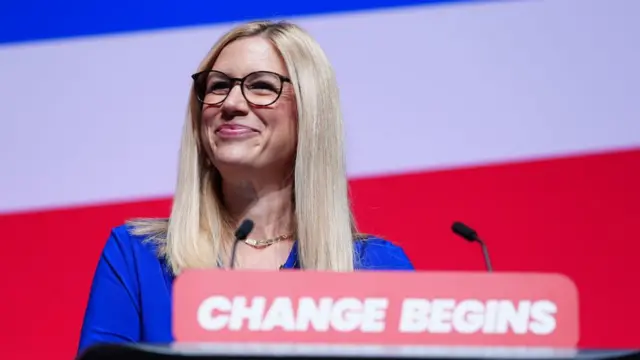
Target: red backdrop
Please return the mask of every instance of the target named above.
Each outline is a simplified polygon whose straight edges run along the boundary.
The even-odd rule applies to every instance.
[[[635,310],[638,271],[634,263],[640,250],[635,231],[639,219],[640,149],[626,152],[437,172],[410,174],[371,179],[355,179],[351,184],[356,216],[363,231],[378,234],[402,244],[418,269],[484,270],[480,248],[454,236],[450,231],[451,221],[461,220],[476,228],[489,246],[496,271],[544,271],[565,273],[574,280],[580,292],[581,345],[592,347],[613,347],[638,346],[640,342],[633,324],[640,323],[640,315]],[[126,218],[142,216],[167,216],[170,206],[170,199],[154,200],[0,216],[0,226],[3,230],[2,271],[2,336],[5,354],[28,359],[47,354],[52,359],[68,359],[74,355],[88,291],[98,257],[111,227],[121,224]]]

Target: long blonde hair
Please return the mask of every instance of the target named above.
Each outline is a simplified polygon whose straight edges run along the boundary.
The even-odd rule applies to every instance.
[[[343,123],[335,74],[324,52],[315,40],[301,28],[292,23],[260,21],[243,24],[233,29],[221,37],[200,64],[198,71],[210,69],[224,47],[233,41],[244,37],[261,36],[271,41],[279,51],[286,65],[295,90],[298,114],[298,136],[294,177],[294,190],[296,235],[298,240],[299,261],[305,270],[354,271],[354,250],[353,241],[357,231],[349,201],[344,151]],[[160,255],[165,257],[175,275],[188,268],[205,268],[215,266],[227,247],[222,241],[233,233],[233,224],[222,205],[220,190],[220,173],[208,163],[199,132],[201,106],[192,87],[181,142],[177,185],[169,219],[140,219],[129,222],[133,235],[141,235],[157,243]]]

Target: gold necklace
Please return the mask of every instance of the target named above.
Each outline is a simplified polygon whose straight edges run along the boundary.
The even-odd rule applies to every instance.
[[[284,240],[289,239],[293,237],[293,234],[289,234],[287,235],[283,235],[273,238],[260,240],[248,238],[243,241],[248,245],[258,248],[263,248]]]

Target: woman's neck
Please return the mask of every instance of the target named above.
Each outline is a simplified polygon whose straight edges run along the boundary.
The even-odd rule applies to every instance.
[[[260,239],[268,239],[283,235],[291,234],[294,229],[294,222],[293,218],[294,208],[292,201],[292,183],[278,184],[258,184],[250,182],[227,182],[223,181],[222,186],[223,201],[232,218],[237,222],[236,227],[243,219],[251,219],[254,223],[254,227],[250,235],[251,238]]]

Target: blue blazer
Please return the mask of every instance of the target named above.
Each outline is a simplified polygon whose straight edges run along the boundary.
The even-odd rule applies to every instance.
[[[150,343],[173,343],[171,318],[172,300],[172,285],[174,278],[166,262],[157,256],[155,245],[146,241],[141,237],[130,235],[126,224],[113,229],[99,260],[91,288],[80,337],[78,353],[92,345],[100,343],[137,342]],[[383,239],[371,237],[365,240],[357,240],[355,252],[358,257],[358,270],[413,270],[413,266],[401,248]],[[297,243],[295,243],[283,268],[297,268]]]

